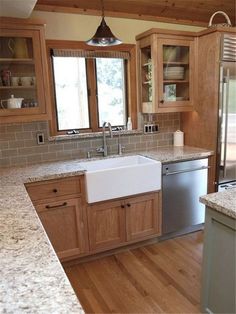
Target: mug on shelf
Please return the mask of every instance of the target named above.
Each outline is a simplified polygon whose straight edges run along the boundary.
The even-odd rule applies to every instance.
[[[32,84],[32,77],[28,76],[24,76],[26,77],[21,77],[20,81],[21,79],[21,85],[24,86],[31,86]]]
[[[36,86],[36,78],[37,77],[33,76],[31,78],[31,84],[32,86]]]
[[[20,80],[20,78],[18,77],[11,77],[11,85],[14,86],[19,86]]]

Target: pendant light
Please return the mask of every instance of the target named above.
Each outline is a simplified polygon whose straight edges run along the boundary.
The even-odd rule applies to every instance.
[[[102,20],[96,31],[96,32],[92,38],[90,40],[86,41],[87,44],[93,46],[111,46],[118,45],[122,43],[119,39],[114,36],[109,27],[106,23],[104,17],[104,7],[103,0],[101,0],[102,10]]]

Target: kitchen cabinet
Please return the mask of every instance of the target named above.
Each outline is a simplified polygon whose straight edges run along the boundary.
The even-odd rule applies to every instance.
[[[173,32],[156,29],[151,30],[141,34],[136,37],[137,43],[137,48],[139,76],[139,101],[142,113],[153,113],[174,112],[189,111],[193,110],[194,100],[194,90],[196,82],[195,78],[195,65],[196,59],[195,52],[195,40],[192,32]]]
[[[93,251],[107,249],[116,247],[125,242],[125,204],[121,201],[107,201],[100,204],[94,204],[87,207],[89,236],[90,250]]]
[[[160,197],[159,193],[149,193],[142,196],[133,197],[126,200],[126,231],[127,241],[141,240],[148,236],[155,235],[160,235],[161,225],[160,226],[161,219],[160,206],[159,208]]]
[[[203,259],[202,292],[201,290],[201,308],[203,313],[236,313],[236,285],[235,287],[236,270],[235,266],[236,262],[236,226],[235,219],[218,212],[206,206],[206,218],[204,236]]]
[[[66,261],[84,256],[111,249],[158,236],[161,234],[161,192],[152,192],[129,197],[90,204],[86,204],[85,197],[84,176],[76,176],[40,182],[35,182],[26,184],[27,191],[35,207],[39,217],[50,240],[57,254],[61,261]]]
[[[77,256],[85,252],[84,241],[85,236],[83,233],[84,227],[82,202],[81,198],[74,198],[70,199],[66,199],[62,201],[54,201],[48,202],[44,204],[40,204],[35,206],[37,212],[46,232],[57,254],[60,259],[71,258],[69,257]]]
[[[161,216],[160,193],[156,192],[157,193],[148,193],[144,195],[140,195],[119,200],[111,201],[107,201],[90,205],[87,207],[88,215],[88,223],[90,247],[90,251],[100,251],[113,248],[133,242],[147,239],[151,237],[160,235],[161,227]]]
[[[226,81],[223,83],[219,79],[223,73],[220,73],[223,69],[222,65],[224,60],[223,51],[223,43],[224,35],[228,34],[235,37],[236,31],[235,27],[230,28],[220,27],[205,30],[197,34],[198,38],[197,53],[198,57],[197,68],[198,84],[196,94],[195,111],[181,113],[181,129],[185,134],[185,145],[208,149],[213,151],[215,155],[210,158],[209,163],[210,167],[208,189],[208,193],[216,191],[219,173],[224,167],[222,164],[220,168],[216,165],[219,164],[221,159],[220,152],[221,148],[217,145],[222,141],[219,136],[221,132],[220,129],[221,122],[223,122],[226,115],[222,108],[218,107],[222,105],[224,97],[226,100],[226,94],[223,98],[223,91],[222,84],[226,86]],[[234,139],[227,153],[231,155],[228,163],[233,166],[233,160],[235,160],[234,149]],[[235,104],[233,92],[229,99],[232,103],[228,109],[229,113],[234,113]],[[232,90],[234,89],[235,79],[233,78],[230,84],[232,84]],[[231,59],[230,66],[235,70],[234,62]],[[222,139],[228,134],[222,134]],[[226,51],[229,49],[226,46]]]
[[[40,120],[48,120],[50,115],[48,103],[49,97],[47,67],[45,43],[44,30],[44,26],[41,21],[5,18],[0,18],[0,108],[0,122],[20,122]],[[10,101],[13,94],[14,102]]]
[[[59,258],[63,261],[72,259],[88,252],[88,237],[87,224],[86,209],[83,190],[83,176],[79,176],[77,177],[65,178],[54,180],[50,180],[43,182],[38,182],[27,184],[26,185],[27,190],[35,207],[39,217],[50,240]]]

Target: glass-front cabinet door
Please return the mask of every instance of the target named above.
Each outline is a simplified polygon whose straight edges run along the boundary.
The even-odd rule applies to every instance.
[[[163,109],[168,108],[176,108],[178,109],[191,107],[193,103],[193,77],[194,73],[193,70],[194,66],[193,51],[193,41],[176,40],[168,39],[160,40],[159,38],[158,43],[158,55],[160,59],[158,70],[158,79],[159,83],[158,92],[158,107]]]
[[[46,53],[42,49],[42,37],[39,30],[32,30],[28,29],[22,30],[3,28],[0,33],[0,114],[5,120],[7,116],[18,116],[18,118],[8,121],[20,121],[19,117],[24,117],[23,120],[30,116],[45,114],[46,110],[46,95],[45,93],[47,89],[46,85],[45,72],[46,60],[42,58],[42,53]]]
[[[140,94],[141,111],[144,113],[151,113],[155,110],[154,107],[156,96],[155,90],[156,74],[155,68],[156,60],[156,36],[150,36],[143,39],[138,42],[139,62],[140,75],[139,79],[140,83],[139,96]]]

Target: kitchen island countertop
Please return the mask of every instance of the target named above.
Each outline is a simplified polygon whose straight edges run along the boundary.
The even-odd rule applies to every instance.
[[[213,209],[221,213],[234,219],[236,219],[236,189],[232,188],[221,192],[213,193],[203,196],[200,199],[201,202],[212,209]]]
[[[0,249],[1,272],[0,293],[0,311],[4,313],[83,313],[83,310],[71,286],[44,230],[24,186],[24,183],[53,179],[84,174],[84,170],[80,166],[80,160],[74,160],[60,161],[22,167],[0,168],[1,183],[0,198]],[[206,158],[213,153],[207,150],[190,147],[165,147],[143,152],[134,152],[128,155],[140,154],[161,161],[162,163],[193,159]]]

